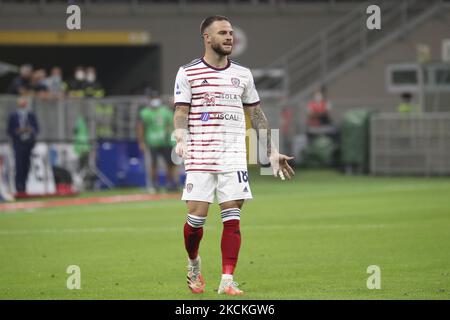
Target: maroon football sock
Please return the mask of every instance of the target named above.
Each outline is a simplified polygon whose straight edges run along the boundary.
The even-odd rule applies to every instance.
[[[241,243],[240,224],[240,220],[236,219],[234,219],[223,222],[223,229],[221,245],[222,255],[222,274],[230,274],[232,275],[236,266]]]
[[[199,227],[197,228],[193,227],[186,222],[184,226],[184,235],[185,247],[190,259],[196,259],[198,255],[199,245],[203,235],[203,227]]]

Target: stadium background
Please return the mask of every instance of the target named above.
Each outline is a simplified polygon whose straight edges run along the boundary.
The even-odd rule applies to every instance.
[[[0,125],[2,190],[14,194],[12,155],[5,132],[7,114],[15,108],[16,96],[6,92],[20,65],[30,63],[37,68],[61,67],[67,80],[77,65],[94,65],[107,95],[101,98],[29,99],[42,127],[30,178],[35,188],[29,192],[48,196],[58,192],[51,167],[64,167],[72,174],[74,197],[16,201],[0,204],[1,265],[0,298],[114,298],[174,299],[190,297],[184,287],[184,257],[181,228],[186,211],[177,194],[152,195],[142,201],[148,181],[145,157],[137,149],[135,128],[138,111],[146,102],[148,89],[159,91],[170,105],[174,78],[178,67],[203,54],[198,24],[207,14],[226,14],[240,31],[238,40],[242,52],[232,58],[253,70],[262,105],[273,128],[280,128],[280,150],[296,157],[297,175],[293,181],[283,183],[261,175],[252,165],[250,174],[255,200],[246,206],[243,222],[243,247],[237,277],[249,293],[247,298],[314,299],[390,298],[449,299],[449,255],[450,203],[447,196],[450,185],[450,5],[448,1],[226,1],[81,1],[82,31],[66,30],[66,1],[4,1],[0,1]],[[212,289],[218,276],[220,222],[212,209],[202,249],[211,290],[205,298],[215,298]],[[86,186],[77,174],[74,130],[82,116],[86,123],[90,153],[90,168],[94,181]],[[306,108],[316,88],[326,88],[326,97],[331,103],[332,126],[308,128]],[[83,274],[81,291],[66,289],[66,267],[79,264]],[[367,290],[367,266],[381,265],[383,290]],[[381,30],[366,29],[367,5],[377,3],[381,8]],[[404,114],[397,111],[403,92],[411,92],[418,111]]]

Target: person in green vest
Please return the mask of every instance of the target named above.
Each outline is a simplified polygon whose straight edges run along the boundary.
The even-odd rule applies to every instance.
[[[79,170],[82,170],[88,166],[90,149],[91,147],[89,143],[89,131],[86,122],[82,116],[78,116],[75,126],[74,131],[74,148],[75,152],[79,158]]]
[[[177,166],[173,163],[171,155],[174,144],[171,139],[171,135],[173,131],[173,113],[168,106],[164,105],[161,99],[157,93],[153,93],[150,98],[149,105],[142,108],[140,112],[137,127],[137,137],[140,150],[144,153],[148,150],[150,151],[151,159],[150,175],[152,180],[153,186],[158,192],[160,188],[157,169],[157,162],[158,158],[162,158],[167,168],[166,181],[166,187],[168,191],[177,191],[178,187],[178,183],[176,178]]]
[[[411,102],[412,100],[412,94],[407,92],[401,95],[402,100],[400,104],[397,107],[397,111],[400,113],[410,113],[417,112],[417,106],[416,106]]]

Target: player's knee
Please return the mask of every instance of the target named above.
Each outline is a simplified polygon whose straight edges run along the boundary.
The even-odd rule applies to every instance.
[[[228,209],[237,208],[240,210],[241,210],[244,203],[244,199],[239,199],[241,200],[234,200],[225,202],[220,204],[221,209],[222,211]]]
[[[209,206],[209,203],[200,201],[194,201],[188,200],[187,203],[188,210],[189,214],[196,216],[202,217],[206,217],[207,215],[208,210]]]

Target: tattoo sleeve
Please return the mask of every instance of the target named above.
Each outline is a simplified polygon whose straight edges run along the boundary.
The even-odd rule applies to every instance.
[[[181,105],[183,106],[177,106],[174,113],[174,123],[175,135],[175,139],[179,142],[185,137],[188,131],[188,122],[189,106],[185,105]]]
[[[271,134],[269,124],[267,119],[263,111],[259,105],[256,106],[247,108],[248,115],[250,119],[252,127],[256,130],[257,137],[259,138],[259,134],[260,134],[259,130],[262,129],[266,129],[267,131],[267,154],[270,158],[270,156],[272,152],[272,147],[274,147],[272,144]]]

